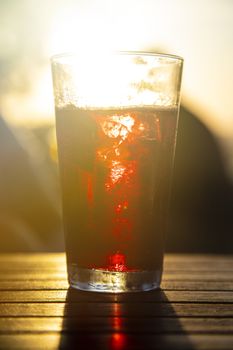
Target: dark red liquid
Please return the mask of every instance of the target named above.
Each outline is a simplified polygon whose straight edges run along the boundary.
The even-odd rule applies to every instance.
[[[79,267],[105,269],[112,271],[127,271],[150,270],[161,268],[162,262],[165,229],[176,131],[177,109],[166,108],[160,109],[145,108],[113,110],[88,110],[78,109],[72,105],[56,111],[58,148],[63,198],[63,210],[68,264],[75,264]]]

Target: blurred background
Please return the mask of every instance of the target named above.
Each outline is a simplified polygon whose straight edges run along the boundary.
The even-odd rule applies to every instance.
[[[94,57],[100,49],[151,51],[181,55],[185,61],[182,88],[182,105],[180,117],[171,207],[169,219],[167,239],[167,251],[190,252],[233,253],[233,100],[232,96],[233,86],[233,2],[228,0],[67,0],[0,0],[0,165],[0,251],[62,251],[64,248],[54,126],[55,122],[50,65],[50,56],[61,52],[86,50]]]

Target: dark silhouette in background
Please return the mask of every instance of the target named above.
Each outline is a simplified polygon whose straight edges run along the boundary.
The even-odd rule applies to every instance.
[[[231,180],[227,175],[222,155],[217,141],[205,125],[193,114],[183,107],[181,107],[178,132],[171,201],[171,206],[167,239],[166,250],[178,252],[233,253],[233,188]]]
[[[57,207],[57,200],[55,193],[57,190],[57,172],[53,165],[49,156],[48,148],[42,137],[36,137],[30,130],[11,127],[0,117],[0,251],[41,251],[62,249],[61,239],[62,235],[61,230],[61,216]]]
[[[180,115],[171,203],[167,239],[166,250],[170,252],[198,252],[221,253],[233,253],[233,189],[231,181],[227,177],[221,153],[216,140],[204,124],[194,115],[182,106]],[[50,156],[49,136],[53,128],[46,127],[28,130],[11,128],[1,117],[0,119],[0,251],[60,251],[64,249],[61,219],[60,201],[57,164]]]

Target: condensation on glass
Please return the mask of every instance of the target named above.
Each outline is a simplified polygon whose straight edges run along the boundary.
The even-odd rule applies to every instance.
[[[181,74],[183,60],[176,56],[145,53],[122,52],[111,54],[75,55],[71,54],[54,56],[52,60],[53,81],[56,112],[56,125],[63,208],[68,274],[69,282],[72,287],[79,289],[106,292],[126,292],[151,290],[159,287],[162,273],[164,245],[171,178],[174,156],[180,95]]]

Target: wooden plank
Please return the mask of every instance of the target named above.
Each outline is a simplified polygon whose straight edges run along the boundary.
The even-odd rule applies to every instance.
[[[90,293],[73,290],[67,294],[67,290],[61,290],[59,291],[0,291],[0,303],[11,302],[17,303],[22,302],[65,302],[67,295],[69,295],[69,302],[76,302],[127,302],[131,303],[136,302],[145,302],[149,303],[154,302],[193,302],[204,303],[233,303],[233,292],[224,291],[220,292],[202,291],[153,291],[145,293],[119,294]]]
[[[67,279],[67,274],[64,272],[42,272],[44,271],[38,272],[23,272],[15,273],[15,271],[12,273],[2,273],[2,271],[0,271],[0,280],[11,281],[11,280],[20,281],[24,281],[22,282],[29,280],[52,280],[54,281],[59,280],[63,280]]]
[[[30,281],[26,280],[25,281],[11,280],[8,281],[4,280],[0,280],[0,290],[9,290],[7,291],[14,290],[65,290],[68,288],[68,284],[67,279],[63,279],[61,280],[34,280]],[[232,291],[233,289],[233,282],[232,284]],[[228,288],[228,282],[226,287]]]
[[[80,292],[71,289],[66,303],[67,287],[65,259],[64,254],[46,254],[14,255],[0,256],[0,301],[0,349],[65,349],[67,345],[72,349],[92,347],[96,349],[167,349],[228,350],[233,348],[233,294],[232,257],[197,255],[199,256],[179,255],[169,255],[165,257],[165,271],[162,284],[166,291],[157,291],[139,294],[120,294],[116,295]]]
[[[129,350],[146,349],[154,349],[169,350],[173,349],[180,350],[184,349],[187,350],[232,350],[233,342],[233,335],[188,335],[190,336],[177,334],[169,335],[149,335],[145,336],[141,335],[130,335],[122,333],[117,333],[102,335],[91,334],[88,336],[84,334],[76,335],[69,335],[65,334],[61,335],[58,333],[53,333],[51,334],[40,334],[38,339],[38,334],[1,335],[0,336],[0,349],[4,350],[9,349],[30,349],[37,350],[41,349],[45,350],[70,349],[88,349],[90,348],[103,350],[108,349],[125,349]]]
[[[206,272],[206,273],[210,271],[213,272],[232,271],[233,265],[233,261],[228,261],[226,262],[210,260],[210,261],[204,263],[196,261],[196,262],[189,261],[182,263],[174,263],[170,262],[164,263],[164,271],[172,273],[173,271],[176,272],[182,272],[192,271],[197,272],[202,271]],[[43,269],[44,270],[57,270],[66,271],[66,264],[60,263],[62,264],[45,264],[44,266],[36,265],[38,266],[28,265],[30,264],[26,265],[19,266],[19,268],[37,269],[39,270]],[[13,266],[13,269],[15,269],[15,266]],[[9,266],[6,268],[9,269]],[[3,271],[4,267],[2,267]]]
[[[233,261],[233,255],[229,254],[206,254],[188,253],[166,253],[164,258],[165,262],[173,262],[175,263],[180,262],[184,262],[188,261],[191,262],[197,262],[195,261],[202,262],[217,261],[222,262]]]
[[[145,317],[137,318],[105,317],[75,317],[62,319],[62,317],[34,317],[22,318],[18,317],[10,318],[2,318],[0,320],[0,334],[27,333],[67,332],[72,333],[88,332],[93,333],[104,333],[114,331],[126,333],[143,333],[148,334],[183,333],[187,332],[190,334],[233,334],[233,318],[178,318],[143,318]]]
[[[211,259],[208,261],[203,262],[201,261],[192,261],[188,260],[179,262],[165,261],[164,266],[164,270],[167,271],[228,271],[232,270],[233,266],[233,258],[228,261],[224,261],[216,259]]]
[[[233,256],[205,255],[191,255],[181,254],[177,255],[171,254],[165,255],[164,264],[165,270],[170,271],[178,271],[176,270],[185,271],[228,271],[232,270],[233,264]],[[66,267],[66,262],[65,255],[61,253],[60,254],[54,253],[46,253],[44,254],[3,254],[0,256],[1,270],[18,270],[22,269],[31,270],[60,270],[65,271]]]
[[[21,262],[22,261],[28,261],[53,262],[51,263],[58,262],[65,262],[65,253],[61,252],[62,253],[52,253],[49,252],[47,253],[2,253],[0,256],[0,262],[9,261]],[[191,262],[200,261],[204,262],[212,260],[216,261],[217,260],[221,261],[221,262],[233,260],[233,256],[224,254],[225,255],[217,254],[191,254],[187,253],[187,254],[183,253],[179,254],[167,253],[165,255],[165,262],[169,261],[173,263],[187,261]]]
[[[0,261],[1,263],[6,262],[15,262],[19,263],[24,262],[36,262],[45,263],[49,262],[56,263],[65,263],[65,255],[62,251],[62,253],[4,253],[0,254]]]
[[[66,263],[64,262],[60,263],[56,262],[42,262],[38,261],[32,262],[23,262],[25,261],[19,262],[14,262],[16,261],[10,262],[6,262],[0,263],[1,265],[0,270],[3,272],[11,271],[10,272],[16,271],[17,272],[21,270],[24,271],[24,270],[32,272],[35,271],[62,271],[66,271]]]
[[[203,272],[185,272],[163,273],[163,281],[173,280],[180,281],[233,281],[233,274],[231,271],[221,272],[206,272],[202,271]],[[14,281],[41,280],[63,280],[67,278],[67,274],[65,272],[33,271],[35,272],[25,271],[19,271],[19,273],[13,272],[7,272],[3,273],[1,270],[0,275],[0,281],[9,281],[16,280]]]
[[[162,281],[161,287],[163,290],[190,291],[233,291],[233,281],[208,281],[208,284],[204,281],[176,281],[170,280],[172,281]],[[7,291],[14,290],[67,290],[68,286],[68,283],[66,279],[62,280],[33,280],[29,281],[27,280],[23,281],[13,280],[5,281],[7,280],[0,280],[0,290],[9,290]]]
[[[86,303],[70,303],[68,304],[62,303],[9,303],[1,304],[0,309],[0,317],[14,317],[12,316],[22,317],[45,316],[43,317],[58,316],[60,317],[65,316],[75,316],[82,317],[86,315],[99,317],[100,316],[142,317],[220,317],[233,317],[233,305],[225,304],[207,304],[203,303],[199,304],[187,303],[139,303],[138,301],[135,307],[135,303]]]
[[[165,271],[162,278],[165,281],[169,280],[184,281],[182,280],[191,281],[233,281],[233,275],[232,271],[213,272],[209,271],[191,272],[182,272],[166,273],[166,271]]]
[[[226,274],[230,276],[233,270],[233,265],[229,265],[226,267],[217,267],[213,265],[204,267],[202,269],[197,266],[189,267],[187,264],[186,267],[180,268],[182,267],[175,267],[171,268],[165,267],[162,274],[168,275],[172,275],[176,274],[181,275],[187,275],[191,273],[195,275],[207,275],[212,274],[210,275]],[[5,279],[6,275],[33,275],[33,274],[37,275],[44,274],[42,275],[62,274],[66,275],[67,271],[65,266],[60,266],[48,268],[34,268],[22,266],[17,266],[16,269],[13,265],[10,269],[6,269],[0,268],[1,279]]]
[[[161,287],[162,289],[167,290],[173,290],[180,291],[185,290],[196,291],[194,290],[201,291],[233,291],[233,281],[207,281],[209,282],[203,281],[186,281],[162,280]]]

